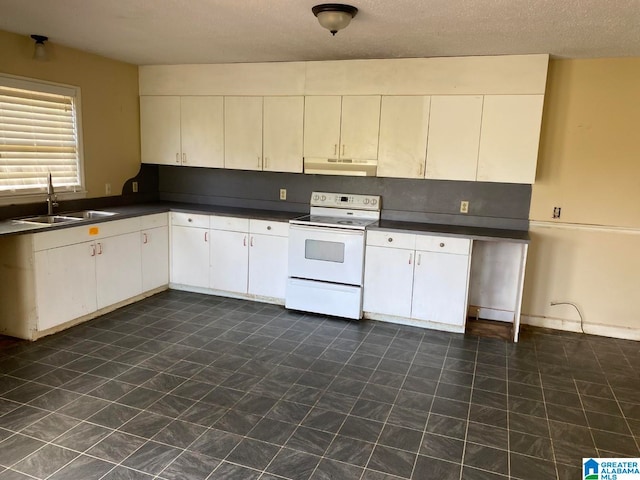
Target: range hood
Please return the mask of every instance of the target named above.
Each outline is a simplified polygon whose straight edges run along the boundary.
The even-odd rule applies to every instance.
[[[310,158],[304,157],[304,174],[311,174],[339,175],[352,176],[375,176],[377,168],[377,160],[357,159],[338,159],[316,158]]]

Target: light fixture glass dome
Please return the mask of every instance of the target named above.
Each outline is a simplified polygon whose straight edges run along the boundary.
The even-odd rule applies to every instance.
[[[312,7],[312,11],[317,18],[321,26],[329,30],[334,35],[340,30],[346,28],[350,23],[353,17],[357,14],[358,10],[357,8],[349,5],[337,4],[323,4]]]

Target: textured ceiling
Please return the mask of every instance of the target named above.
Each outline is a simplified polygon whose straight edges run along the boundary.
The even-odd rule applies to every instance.
[[[352,0],[360,11],[349,27],[333,37],[319,25],[310,8],[321,1],[307,0],[0,0],[0,29],[25,35],[40,34],[49,36],[52,42],[135,64],[213,63],[453,56],[546,53],[562,58],[640,56],[640,0]]]

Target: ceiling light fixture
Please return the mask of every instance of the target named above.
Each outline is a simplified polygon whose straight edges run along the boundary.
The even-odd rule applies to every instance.
[[[349,5],[339,4],[323,4],[312,7],[312,11],[317,18],[321,26],[329,30],[333,36],[340,30],[346,28],[358,12],[357,8]]]
[[[48,36],[36,35],[35,34],[30,36],[35,42],[33,58],[34,60],[43,61],[47,60],[47,53],[44,42],[48,41]]]

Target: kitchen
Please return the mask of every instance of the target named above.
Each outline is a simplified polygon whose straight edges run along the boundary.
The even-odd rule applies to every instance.
[[[637,165],[631,160],[638,151],[637,140],[627,134],[629,126],[637,123],[637,92],[627,83],[637,75],[638,61],[632,58],[613,59],[552,59],[550,63],[536,182],[532,189],[529,217],[532,240],[527,267],[523,305],[524,323],[578,330],[579,322],[575,310],[564,306],[550,307],[550,302],[571,301],[580,305],[585,315],[585,331],[637,340],[637,317],[631,303],[637,285],[636,264],[638,202],[631,201],[639,194],[633,186]],[[23,52],[32,49],[31,41],[23,36],[2,32],[3,72],[79,85],[83,88],[83,118],[87,187],[91,197],[101,197],[105,184],[122,185],[137,174],[139,167],[138,106],[138,83],[136,67],[55,45],[56,61],[43,66],[34,64]],[[255,201],[278,202],[274,192],[264,193],[258,188],[242,194],[235,186],[249,182],[238,173],[231,172],[216,185],[227,199],[239,198],[248,203]],[[309,203],[309,187],[283,184],[296,208]],[[561,225],[554,227],[550,212],[559,204],[563,205]],[[354,192],[351,188],[322,183],[316,190]],[[161,187],[168,194],[179,196],[182,191],[168,190],[170,173],[160,177]],[[250,177],[250,182],[262,182],[261,177],[278,176],[264,172]],[[388,182],[396,190],[403,190],[403,184],[412,185],[410,181]],[[206,182],[193,174],[188,182]],[[390,197],[382,193],[387,206]],[[620,152],[612,158],[610,151]]]

